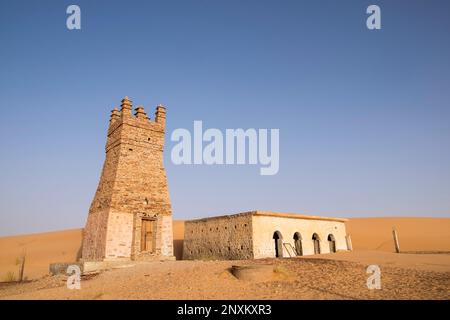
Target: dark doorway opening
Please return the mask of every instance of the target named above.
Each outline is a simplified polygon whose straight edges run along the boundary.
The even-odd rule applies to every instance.
[[[302,240],[301,234],[298,232],[297,231],[294,235],[293,240],[294,238],[294,243],[295,251],[297,256],[301,256],[303,255]]]
[[[314,246],[314,254],[320,254],[320,239],[318,235],[319,234],[314,233],[312,237],[313,242]]]
[[[329,236],[328,234],[328,238],[327,241],[328,239],[330,253],[335,253],[336,251],[336,243],[335,238],[331,233]]]
[[[278,257],[283,257],[283,248],[282,235],[279,231],[275,231],[273,235],[273,238],[275,242],[275,256]]]

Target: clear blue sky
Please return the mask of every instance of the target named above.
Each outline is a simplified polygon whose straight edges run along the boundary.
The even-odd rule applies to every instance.
[[[90,203],[95,192],[104,158],[104,147],[110,110],[127,94],[137,104],[143,104],[150,115],[157,103],[166,104],[168,113],[168,135],[176,128],[192,128],[193,120],[203,120],[204,127],[225,128],[280,128],[280,172],[274,176],[259,176],[259,166],[174,166],[170,160],[170,149],[175,144],[167,139],[165,160],[175,220],[257,209],[334,216],[450,216],[450,1],[205,1],[1,1],[0,6],[0,105],[0,235],[5,235],[80,227],[84,226]],[[382,31],[369,31],[366,27],[366,7],[377,3],[382,9]],[[66,7],[78,3],[82,12],[82,31],[66,30]]]

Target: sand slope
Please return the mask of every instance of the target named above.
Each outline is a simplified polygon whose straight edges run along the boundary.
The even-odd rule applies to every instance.
[[[75,261],[80,253],[82,234],[82,229],[69,230],[54,232],[35,234],[6,237],[0,238],[0,281],[4,281],[8,272],[13,272],[17,278],[19,268],[16,264],[16,259],[20,257],[25,251],[26,255],[26,261],[25,265],[24,276],[30,279],[40,277],[48,273],[49,262],[66,262]]]
[[[347,231],[351,236],[354,250],[372,250],[390,252],[394,252],[394,245],[392,233],[392,228],[395,227],[398,233],[400,246],[401,251],[412,252],[419,252],[423,251],[427,252],[440,251],[450,252],[450,218],[402,218],[389,217],[385,218],[350,218],[347,224]]]
[[[347,231],[351,234],[355,251],[365,250],[388,252],[393,252],[394,248],[392,237],[392,226],[396,227],[399,233],[400,243],[402,251],[421,252],[450,252],[450,218],[352,218],[347,224]],[[75,261],[80,253],[82,231],[79,229],[62,231],[0,238],[0,281],[4,281],[8,272],[14,272],[16,277],[18,273],[18,267],[15,263],[25,249],[26,252],[25,276],[32,279],[47,275],[49,264],[53,262],[68,262]],[[182,250],[184,231],[184,221],[174,221],[174,254],[179,260],[182,256]],[[417,254],[418,263],[425,264],[427,259],[431,259],[431,255],[427,258]],[[415,255],[406,258],[409,265],[414,263]],[[370,262],[370,257],[365,254],[362,258]]]

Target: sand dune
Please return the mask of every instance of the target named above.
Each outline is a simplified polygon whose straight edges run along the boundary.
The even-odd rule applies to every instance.
[[[25,252],[26,258],[24,276],[30,279],[40,277],[48,273],[49,263],[54,262],[67,262],[74,261],[79,256],[80,252],[82,236],[82,229],[69,230],[17,236],[5,237],[0,238],[0,281],[4,281],[8,277],[7,274],[13,272],[15,277],[17,277],[19,268],[15,261]]]
[[[401,250],[411,252],[450,252],[450,218],[352,218],[347,224],[348,233],[351,234],[355,251],[371,251],[394,252],[392,237],[392,227],[395,226],[399,234]],[[80,229],[0,238],[0,281],[5,281],[9,273],[14,273],[17,278],[19,268],[15,261],[26,251],[25,276],[29,279],[34,279],[48,274],[48,265],[53,262],[70,262],[76,260],[80,253],[82,231]],[[184,221],[174,221],[174,253],[177,259],[181,259],[184,230]],[[416,255],[421,263],[425,265],[428,258],[421,255]],[[414,256],[410,256],[407,263],[414,264]],[[360,259],[368,258],[366,253]]]
[[[392,228],[395,227],[398,233],[399,237],[400,248],[402,252],[450,252],[450,218],[408,218],[384,217],[382,218],[350,218],[347,224],[347,232],[351,235],[353,244],[354,250],[371,250],[389,252],[394,252],[394,244],[392,234]]]

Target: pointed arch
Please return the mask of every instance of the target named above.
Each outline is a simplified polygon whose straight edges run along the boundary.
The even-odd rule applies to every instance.
[[[300,233],[301,232],[295,232],[293,237],[294,241],[294,245],[295,251],[297,256],[302,256],[303,254],[302,237]]]
[[[314,249],[314,254],[319,254],[321,253],[320,242],[320,238],[318,234],[316,233],[315,232],[312,236],[312,238]]]
[[[335,238],[333,234],[329,234],[327,238],[328,243],[329,245],[329,249],[330,253],[335,253],[336,251],[336,242]]]
[[[275,244],[275,257],[283,257],[283,237],[280,231],[275,231],[273,235],[273,237]]]

